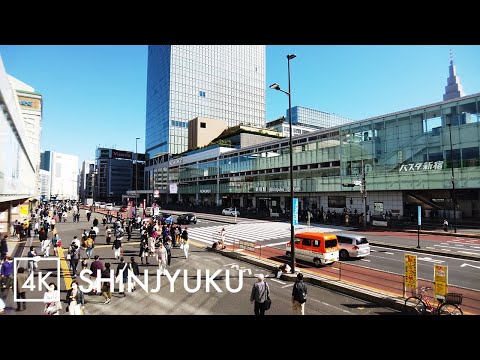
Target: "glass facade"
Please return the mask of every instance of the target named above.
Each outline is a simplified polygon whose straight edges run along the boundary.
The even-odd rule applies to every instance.
[[[363,196],[357,187],[344,188],[341,184],[352,183],[360,179],[364,169],[371,209],[376,201],[383,201],[386,209],[405,211],[406,196],[411,196],[434,209],[440,208],[433,205],[434,201],[443,201],[446,209],[451,201],[451,169],[453,165],[459,206],[466,215],[480,216],[480,113],[480,93],[458,99],[399,112],[298,136],[293,139],[294,190],[301,199],[309,197],[326,208],[339,201],[327,201],[328,197],[342,196],[351,199],[347,204],[360,208]],[[282,199],[289,196],[289,143],[287,139],[279,139],[271,142],[225,153],[220,155],[192,162],[188,156],[170,161],[167,181],[162,169],[162,182],[178,183],[178,194],[194,200],[208,199],[217,202],[226,195],[236,196],[244,206],[247,199],[278,196]],[[283,202],[288,209],[288,201]]]
[[[197,116],[224,120],[230,127],[242,123],[260,127],[265,127],[265,84],[266,80],[265,63],[265,46],[261,45],[163,45],[159,46],[149,46],[148,56],[146,122],[146,151],[152,159],[155,154],[170,153],[175,154],[188,150],[188,122]]]
[[[327,113],[325,112],[309,108],[298,106],[294,106],[296,107],[292,107],[292,125],[301,125],[314,127],[319,129],[324,128],[328,128],[341,125],[352,122],[353,120],[344,117],[336,114]],[[288,124],[290,118],[289,113],[289,108],[286,111],[286,121]]]

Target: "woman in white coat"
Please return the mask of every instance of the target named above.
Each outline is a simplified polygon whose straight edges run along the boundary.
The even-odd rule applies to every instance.
[[[159,246],[156,250],[156,257],[157,259],[160,272],[160,275],[163,275],[167,265],[167,251],[166,249],[160,241]]]

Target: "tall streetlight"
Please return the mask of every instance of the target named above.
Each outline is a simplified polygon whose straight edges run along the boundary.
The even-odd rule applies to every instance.
[[[449,127],[450,145],[451,152],[450,153],[451,171],[452,193],[452,197],[454,212],[453,214],[454,218],[454,233],[458,232],[457,231],[456,209],[457,207],[456,202],[455,181],[454,174],[453,153],[452,135],[451,128],[451,121],[450,123],[446,125]]]
[[[290,164],[290,187],[291,209],[291,214],[290,218],[291,222],[291,272],[294,273],[295,271],[295,256],[294,221],[293,201],[294,197],[293,174],[293,162],[292,129],[292,118],[291,95],[290,70],[290,60],[295,58],[297,56],[294,54],[287,54],[288,72],[288,92],[284,91],[280,87],[277,83],[271,84],[269,88],[280,91],[288,95],[289,105],[289,133],[290,131],[289,140]]]
[[[138,174],[138,140],[141,138],[137,137],[136,140],[136,148],[135,155],[136,159],[135,164],[135,204],[135,216],[138,217],[137,211],[138,193],[138,178],[137,180]]]

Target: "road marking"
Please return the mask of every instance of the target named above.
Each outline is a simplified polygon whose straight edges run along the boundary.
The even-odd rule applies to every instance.
[[[58,249],[58,254],[60,259],[61,271],[65,284],[67,290],[71,288],[72,279],[71,276],[70,272],[69,267],[67,264],[64,254],[64,249],[60,247]]]
[[[366,259],[360,259],[361,261],[370,262],[370,260]]]
[[[369,251],[373,252],[377,252],[377,250],[372,249]]]
[[[470,267],[474,267],[480,269],[480,266],[476,266],[465,263],[459,266],[461,267],[470,266]]]
[[[464,249],[466,248],[455,247],[444,245],[440,245],[436,244],[433,246],[444,248],[449,248],[457,250],[460,250]],[[473,250],[474,247],[470,247],[467,249]],[[458,251],[460,252],[462,251]]]
[[[442,263],[445,261],[441,260],[433,259],[429,257],[427,257],[419,258],[421,257],[417,258],[417,260],[421,260],[435,263]]]
[[[284,288],[289,287],[294,285],[294,283],[289,283],[291,284],[288,284],[284,286],[281,287]]]
[[[394,253],[390,252],[385,252],[385,254],[394,255]]]
[[[324,305],[332,307],[343,312],[351,314],[351,312],[344,309],[338,307],[316,299],[310,297],[309,300],[311,301],[315,301],[320,303]]]
[[[283,285],[287,284],[286,283],[276,279],[271,278],[271,279],[269,280],[274,281]]]
[[[458,253],[472,254],[476,255],[480,255],[478,252],[474,252],[462,251],[458,251]]]
[[[464,242],[470,243],[477,242],[477,240],[467,240]]]
[[[289,241],[283,241],[285,242],[273,243],[274,244],[259,245],[255,246],[255,248],[266,247],[270,247],[278,245],[281,245],[289,243]]]

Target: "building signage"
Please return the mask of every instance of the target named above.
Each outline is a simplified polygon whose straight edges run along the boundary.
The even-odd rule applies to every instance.
[[[407,288],[416,289],[417,287],[417,256],[413,255],[405,254],[405,287]]]
[[[267,187],[262,186],[260,187],[255,187],[255,191],[258,192],[267,192]]]
[[[290,187],[270,187],[269,190],[271,192],[290,192]],[[294,185],[294,190],[295,192],[299,192],[301,191],[301,187],[295,187]]]
[[[444,300],[447,292],[448,272],[448,267],[443,265],[434,265],[434,289],[436,299],[440,299]]]
[[[176,183],[170,183],[169,186],[170,194],[177,194],[178,192],[178,184]]]
[[[200,193],[211,193],[211,189],[200,189]]]
[[[292,214],[293,218],[293,226],[298,226],[298,206],[299,208],[298,198],[293,198],[293,202],[292,206],[293,210]]]
[[[424,162],[416,163],[402,164],[399,170],[399,172],[419,171],[420,170],[439,170],[443,169],[443,161],[436,161],[434,162]]]
[[[383,212],[384,210],[384,206],[383,202],[374,202],[374,211],[377,212]]]
[[[18,103],[20,103],[20,105],[32,107],[33,106],[33,102],[32,101],[28,101],[22,100]]]
[[[179,165],[183,163],[183,158],[179,158],[179,159],[170,160],[170,161],[169,165],[172,166],[174,166]]]
[[[133,159],[132,158],[132,153],[130,152],[124,151],[112,150],[112,158]]]

